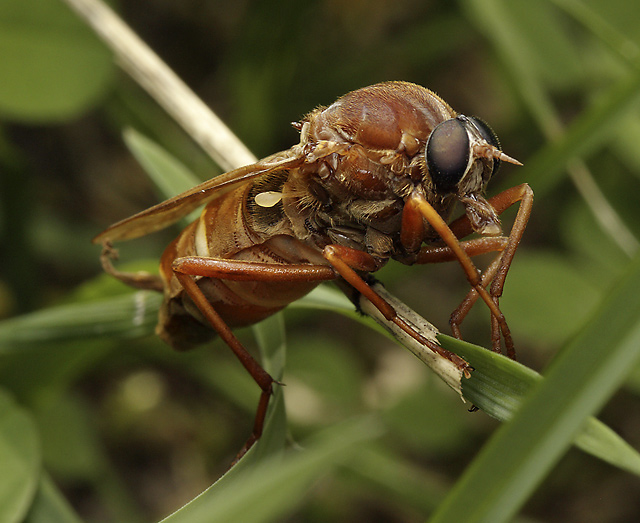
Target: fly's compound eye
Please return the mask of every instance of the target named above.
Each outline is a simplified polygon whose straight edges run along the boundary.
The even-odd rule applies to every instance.
[[[493,146],[497,149],[501,151],[502,149],[498,138],[496,134],[490,126],[485,122],[481,119],[477,117],[469,117],[468,119],[474,126],[479,132],[484,140],[488,143]],[[495,157],[493,161],[493,166],[492,175],[497,172],[501,162],[501,160]]]
[[[468,168],[470,153],[470,141],[464,122],[454,117],[437,125],[430,134],[425,150],[427,166],[432,180],[438,191],[451,192],[462,178]]]

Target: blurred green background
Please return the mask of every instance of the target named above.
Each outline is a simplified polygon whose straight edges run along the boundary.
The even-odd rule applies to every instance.
[[[115,4],[125,21],[198,93],[258,157],[290,147],[299,137],[289,123],[352,89],[391,79],[412,81],[436,91],[459,112],[484,118],[500,137],[504,150],[524,163],[524,167],[503,166],[489,194],[526,181],[536,193],[534,211],[501,299],[523,363],[540,371],[587,320],[638,249],[640,221],[640,4],[629,0],[524,1],[313,0],[309,1],[123,0]],[[131,127],[160,144],[203,180],[220,171],[138,86],[115,67],[110,54],[59,0],[2,0],[0,14],[0,318],[11,318],[54,306],[120,294],[125,290],[101,274],[98,248],[89,241],[105,227],[158,201],[159,195],[122,141],[122,130]],[[0,386],[35,418],[45,466],[80,516],[89,521],[152,521],[180,507],[222,474],[250,431],[258,392],[222,343],[177,355],[151,335],[91,336],[71,342],[42,339],[19,350],[0,345]],[[285,395],[291,431],[295,440],[341,420],[374,411],[385,421],[378,467],[390,466],[402,478],[385,484],[364,470],[341,469],[318,482],[285,521],[424,521],[499,424],[481,413],[473,414],[419,362],[385,338],[332,313],[292,309],[285,312],[288,343]],[[552,522],[618,522],[640,520],[640,483],[637,478],[572,449],[523,508],[526,520]],[[378,274],[389,289],[447,334],[449,315],[468,290],[458,265],[407,267],[391,264]],[[599,415],[635,448],[640,448],[640,371],[637,367]],[[151,268],[176,228],[122,247],[123,261]],[[478,306],[462,328],[468,341],[489,345],[488,311]],[[508,229],[515,213],[507,212],[503,221]],[[250,331],[240,337],[254,347]],[[152,317],[140,331],[150,332]]]

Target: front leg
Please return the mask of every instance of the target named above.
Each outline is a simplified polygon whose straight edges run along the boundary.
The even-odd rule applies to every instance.
[[[469,256],[473,256],[495,251],[501,252],[481,275],[481,285],[484,289],[491,283],[489,293],[494,303],[498,305],[499,299],[502,295],[507,274],[525,230],[533,206],[533,192],[528,184],[523,184],[504,191],[488,200],[489,203],[499,215],[516,203],[521,202],[509,236],[479,238],[459,243]],[[455,336],[461,338],[460,325],[480,296],[474,287],[451,315],[450,323]],[[458,258],[446,247],[423,247],[418,256],[418,263],[434,263]],[[449,227],[456,238],[463,238],[473,232],[469,218],[465,215],[452,222]],[[492,347],[494,351],[500,352],[500,325],[492,314]],[[516,359],[513,344],[507,344],[505,338],[505,348],[508,356],[512,359]]]
[[[405,204],[403,212],[403,219],[401,235],[401,241],[406,241],[408,246],[415,246],[415,236],[421,236],[420,231],[416,232],[411,229],[416,224],[421,224],[423,219],[435,230],[461,266],[470,285],[486,304],[499,330],[496,344],[494,337],[494,350],[500,350],[500,333],[504,339],[508,354],[513,352],[513,342],[510,331],[505,318],[497,302],[486,289],[483,283],[482,273],[478,270],[465,249],[460,243],[458,234],[453,231],[430,203],[418,191],[414,191]],[[454,335],[460,339],[460,331],[452,320],[452,327]]]

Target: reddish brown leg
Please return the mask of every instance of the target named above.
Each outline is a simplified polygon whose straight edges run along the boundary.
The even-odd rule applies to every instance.
[[[201,291],[192,276],[199,276],[231,280],[272,281],[318,281],[336,279],[336,274],[330,267],[309,265],[282,265],[266,264],[198,257],[183,257],[175,260],[173,264],[174,273],[184,289],[213,328],[234,353],[262,390],[251,435],[236,457],[234,462],[241,458],[261,436],[273,385],[276,381],[271,377],[243,346]]]
[[[501,257],[501,262],[491,286],[491,294],[497,302],[503,291],[505,280],[518,246],[522,238],[531,213],[533,202],[533,191],[527,183],[522,185],[506,190],[489,200],[499,214],[505,209],[518,202],[520,203],[518,211],[509,235],[509,240],[505,249]]]
[[[450,319],[450,323],[454,336],[459,339],[462,339],[460,325],[474,305],[479,297],[475,289],[471,289],[461,303],[452,313]],[[497,256],[486,270],[482,273],[481,284],[485,289],[495,276],[500,262],[500,256]],[[496,352],[500,352],[501,343],[500,332],[500,327],[493,314],[491,317],[491,330],[492,350]]]
[[[402,318],[397,313],[393,307],[371,288],[356,271],[371,272],[379,268],[374,259],[368,253],[342,246],[330,245],[323,249],[324,256],[339,275],[356,290],[373,304],[388,321],[392,322],[420,343],[453,363],[469,377],[469,366],[467,362],[455,354],[443,348],[424,337]]]
[[[114,267],[113,260],[117,260],[118,256],[117,250],[113,248],[110,243],[106,242],[102,245],[103,249],[100,258],[103,269],[107,273],[128,285],[135,288],[163,292],[164,286],[162,279],[157,275],[141,271],[133,273],[120,271]]]
[[[463,250],[471,257],[492,252],[500,252],[504,250],[508,242],[508,238],[503,236],[497,237],[486,237],[463,241],[459,242]],[[418,254],[416,264],[442,263],[446,262],[457,261],[457,256],[453,250],[446,246],[424,246]]]
[[[272,385],[275,381],[247,351],[207,300],[191,276],[186,274],[181,274],[176,272],[176,276],[187,293],[207,320],[218,334],[234,353],[259,386],[262,391],[251,435],[236,457],[236,461],[242,457],[261,436],[269,400],[272,393]]]
[[[509,329],[504,316],[495,302],[485,288],[481,285],[482,275],[475,266],[469,256],[461,245],[457,237],[438,213],[419,192],[414,192],[408,200],[405,205],[404,213],[418,213],[423,216],[439,235],[447,246],[452,250],[463,269],[470,284],[480,296],[487,305],[500,326],[500,330],[505,341],[505,345],[509,347],[513,347],[513,343]]]
[[[521,202],[510,233],[508,237],[482,238],[459,243],[467,246],[464,250],[471,256],[498,250],[502,252],[482,274],[480,286],[485,289],[492,282],[489,294],[497,308],[502,294],[507,274],[518,246],[522,238],[530,215],[533,202],[533,192],[526,183],[506,190],[490,199],[489,202],[498,214],[502,214],[505,210],[517,202]],[[480,296],[475,286],[452,314],[450,321],[454,336],[461,338],[460,325]],[[461,238],[473,232],[470,222],[465,215],[450,224],[450,229],[456,238]],[[446,248],[428,248],[421,252],[418,258],[418,263],[426,263],[442,261],[448,261],[443,254],[437,254],[438,250],[446,252]],[[501,352],[500,333],[502,326],[498,317],[492,314],[491,320],[492,330],[492,347],[494,351]],[[516,359],[513,343],[509,343],[505,336],[505,347],[508,357]],[[478,241],[471,249],[469,244]],[[503,247],[495,248],[501,243]]]
[[[461,246],[470,257],[482,254],[504,250],[508,242],[508,237],[485,237],[460,242]],[[462,302],[453,312],[450,319],[450,324],[454,338],[463,339],[459,326],[480,296],[473,287]],[[421,249],[416,263],[423,264],[456,261],[457,257],[449,247],[430,247],[426,246]],[[485,289],[495,276],[500,262],[499,254],[481,275],[481,284]],[[492,314],[491,318],[492,336],[492,351],[500,348],[500,330],[499,325]]]
[[[490,291],[493,300],[497,306],[502,295],[507,274],[518,246],[521,240],[529,218],[533,203],[533,192],[527,183],[506,190],[490,199],[489,202],[500,215],[513,204],[520,202],[519,208],[504,249],[501,255],[490,267],[487,271],[496,272],[492,280]],[[455,325],[459,332],[459,326],[470,310],[479,296],[472,290],[452,314],[451,319],[452,328]],[[494,351],[500,352],[500,337],[498,325],[492,316],[492,345]],[[469,229],[468,220],[460,219],[451,226],[456,229],[456,234],[464,234],[465,229]],[[514,347],[505,343],[506,355],[515,361],[516,355]]]
[[[177,258],[173,263],[172,267],[174,271],[179,273],[225,280],[246,281],[267,281],[271,282],[280,281],[287,282],[300,281],[317,282],[336,279],[337,275],[329,266],[304,264],[295,264],[283,265],[237,260],[230,260],[192,256]]]
[[[459,242],[461,246],[470,257],[474,256],[504,250],[508,242],[508,237],[487,237]],[[473,287],[464,299],[451,315],[450,322],[453,335],[458,339],[462,339],[460,324],[476,302],[479,296]],[[455,254],[449,247],[430,247],[426,246],[421,249],[416,263],[420,264],[449,262],[458,260]],[[481,275],[481,286],[486,288],[495,276],[500,262],[499,254]],[[494,316],[491,314],[492,346],[493,350],[500,347],[500,327]]]

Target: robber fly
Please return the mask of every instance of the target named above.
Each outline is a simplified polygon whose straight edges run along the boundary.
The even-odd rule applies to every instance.
[[[156,331],[161,338],[178,350],[188,349],[219,335],[229,346],[262,389],[252,434],[239,455],[243,454],[260,437],[274,381],[233,335],[231,328],[255,324],[308,293],[322,281],[335,280],[352,299],[360,294],[370,300],[386,319],[455,364],[467,377],[471,367],[462,359],[424,338],[371,288],[371,275],[392,259],[408,265],[458,260],[472,288],[450,319],[454,335],[460,337],[460,324],[478,298],[490,308],[493,348],[515,358],[512,338],[498,302],[511,261],[524,231],[532,207],[533,193],[527,184],[511,188],[490,199],[483,197],[487,184],[502,162],[520,163],[502,152],[496,135],[483,120],[458,114],[433,91],[407,82],[384,82],[348,93],[326,108],[318,108],[294,125],[300,132],[300,142],[293,147],[205,182],[181,194],[109,227],[93,240],[103,245],[102,261],[106,271],[134,287],[159,290],[165,294]],[[160,257],[160,275],[119,272],[112,264],[112,242],[137,238],[168,226],[203,204],[200,218],[185,228]],[[503,235],[498,215],[516,202],[521,202],[510,235]],[[476,268],[470,257],[496,251],[496,258],[483,273]],[[459,202],[465,214],[448,225],[453,208]],[[461,240],[475,231],[476,239]]]

